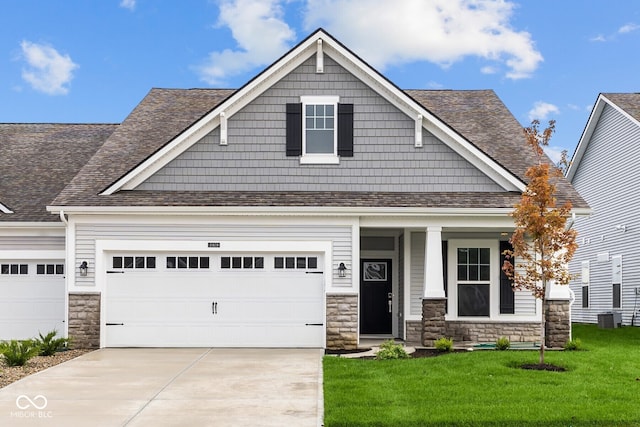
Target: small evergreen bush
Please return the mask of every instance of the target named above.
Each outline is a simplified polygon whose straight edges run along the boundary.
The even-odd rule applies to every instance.
[[[5,361],[8,366],[24,366],[28,360],[37,355],[40,350],[39,346],[32,340],[24,340],[22,341],[16,340],[0,342],[0,353],[4,357]]]
[[[496,349],[501,351],[508,350],[510,347],[510,340],[506,337],[500,337],[496,342]]]
[[[55,329],[48,333],[44,336],[39,332],[39,339],[35,339],[37,343],[40,348],[40,355],[45,356],[50,356],[63,349],[66,348],[70,340],[66,338],[56,338],[57,332]]]
[[[568,351],[577,351],[582,350],[582,343],[580,339],[576,338],[577,339],[568,340],[565,344],[564,349]]]
[[[453,339],[445,338],[447,337],[442,337],[435,341],[434,345],[437,351],[440,352],[449,352],[453,351]]]
[[[405,359],[410,357],[406,352],[403,346],[394,342],[394,340],[387,340],[380,345],[380,349],[376,355],[376,359],[380,360],[401,359]]]

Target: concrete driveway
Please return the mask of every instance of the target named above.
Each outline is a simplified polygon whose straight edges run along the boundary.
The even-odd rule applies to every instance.
[[[321,349],[190,349],[101,349],[23,379],[0,390],[0,426],[8,426],[185,426],[320,426],[323,412]]]

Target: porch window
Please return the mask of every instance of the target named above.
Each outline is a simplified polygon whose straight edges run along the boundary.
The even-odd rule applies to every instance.
[[[458,316],[463,317],[486,317],[490,316],[490,288],[491,270],[490,266],[491,254],[490,248],[458,248],[457,253],[458,305]]]

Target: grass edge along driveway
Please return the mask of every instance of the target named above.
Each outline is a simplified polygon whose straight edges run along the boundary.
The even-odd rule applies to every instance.
[[[582,341],[584,351],[548,351],[545,356],[545,362],[567,367],[568,372],[527,371],[516,366],[523,363],[537,363],[538,351],[511,350],[502,352],[493,350],[448,354],[432,358],[385,361],[324,357],[324,377],[325,426],[392,426],[396,427],[439,426],[640,426],[640,328],[631,326],[605,330],[593,325],[573,324],[573,337]]]

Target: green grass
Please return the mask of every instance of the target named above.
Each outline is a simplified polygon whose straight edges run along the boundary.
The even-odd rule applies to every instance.
[[[370,360],[324,357],[324,380],[325,426],[391,426],[395,427],[444,426],[640,426],[640,328],[626,327],[609,330],[598,329],[596,325],[573,325],[573,337],[581,339],[584,351],[549,351],[545,353],[545,362],[563,366],[569,370],[565,372],[530,371],[514,367],[523,363],[538,363],[538,351],[481,351],[447,354],[432,358],[397,360]]]

